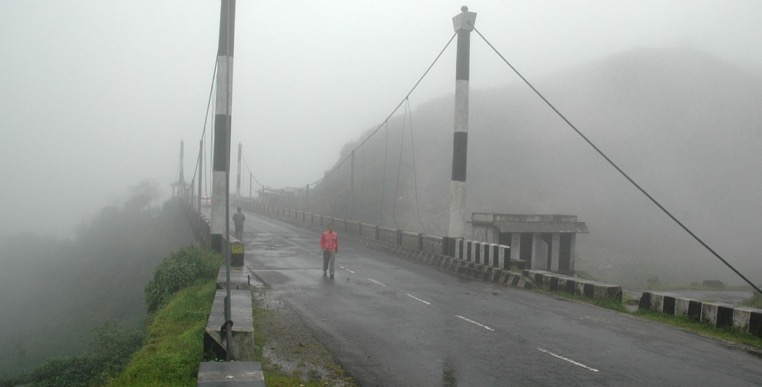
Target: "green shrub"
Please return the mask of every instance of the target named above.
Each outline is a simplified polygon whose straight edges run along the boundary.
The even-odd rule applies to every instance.
[[[174,387],[185,386],[196,386],[199,365],[203,358],[203,339],[210,308],[216,292],[216,281],[206,279],[176,293],[167,304],[156,312],[148,328],[146,344],[132,356],[129,363],[121,374],[108,382],[105,386],[170,386]]]
[[[156,269],[152,278],[145,287],[145,296],[148,312],[152,313],[168,302],[172,295],[178,291],[193,284],[197,281],[202,280],[215,279],[221,264],[221,256],[197,247],[187,247],[173,253],[162,261]]]
[[[746,300],[741,304],[744,306],[746,306],[754,308],[762,309],[762,295],[755,293],[752,297]]]

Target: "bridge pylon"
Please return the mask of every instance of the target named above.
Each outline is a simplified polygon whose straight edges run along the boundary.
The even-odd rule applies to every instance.
[[[470,34],[475,25],[476,13],[468,11],[468,7],[462,6],[461,13],[452,18],[454,29],[457,34],[456,79],[456,90],[455,95],[453,153],[448,235],[450,242],[447,248],[454,247],[454,240],[465,237],[465,205],[467,161],[469,99],[470,59]]]

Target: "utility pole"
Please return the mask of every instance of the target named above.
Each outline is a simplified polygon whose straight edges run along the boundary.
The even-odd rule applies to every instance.
[[[469,99],[470,34],[475,25],[476,13],[468,12],[468,7],[463,6],[459,15],[453,17],[453,23],[454,29],[457,34],[456,83],[454,114],[454,128],[452,174],[450,197],[449,226],[448,233],[449,240],[447,250],[453,252],[455,239],[465,238],[465,201],[467,161],[468,127]]]
[[[239,141],[238,147],[237,170],[236,196],[236,199],[240,201],[241,195],[241,171],[242,149],[242,145]]]

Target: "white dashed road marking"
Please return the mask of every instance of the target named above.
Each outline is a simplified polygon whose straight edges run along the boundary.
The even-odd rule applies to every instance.
[[[559,359],[563,360],[580,367],[584,368],[593,372],[599,372],[599,370],[589,367],[583,364],[562,356],[553,353],[547,350],[539,348],[536,348],[540,351],[548,354]]]
[[[427,305],[430,305],[430,302],[423,300],[412,295],[408,293],[407,295],[412,298],[418,301]]]
[[[481,327],[485,329],[490,331],[494,331],[494,329],[482,324],[467,318],[459,315],[457,315],[455,316],[463,320]]]
[[[381,286],[387,286],[387,285],[375,280],[368,278],[368,280]]]
[[[346,268],[342,266],[340,266],[340,269],[344,270],[350,273],[355,274],[355,272]]]

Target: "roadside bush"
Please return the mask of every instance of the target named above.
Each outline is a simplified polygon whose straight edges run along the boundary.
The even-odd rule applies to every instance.
[[[762,309],[762,295],[754,293],[752,297],[746,300],[741,305],[746,306],[754,308]]]
[[[152,313],[168,302],[172,295],[181,289],[193,285],[196,281],[216,278],[222,260],[220,255],[197,247],[187,247],[173,253],[162,261],[147,284],[144,291],[148,312]]]

